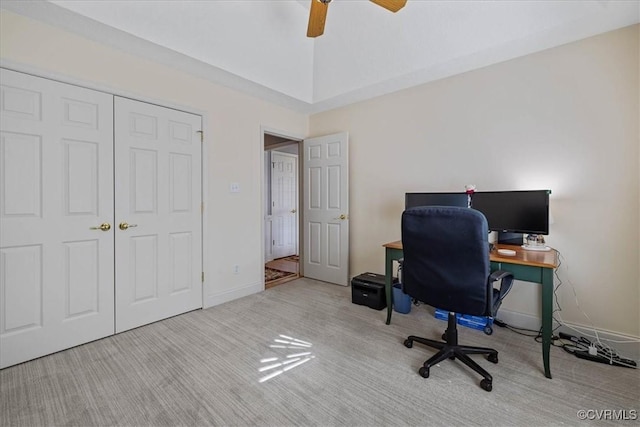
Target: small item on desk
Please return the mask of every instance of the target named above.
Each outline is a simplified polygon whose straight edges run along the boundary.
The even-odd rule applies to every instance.
[[[472,184],[467,184],[469,185],[465,185],[465,191],[467,195],[467,207],[470,208],[472,207],[472,197],[475,192],[476,188],[476,186]]]
[[[551,248],[545,245],[545,240],[543,235],[532,234],[528,234],[526,238],[526,243],[522,247],[523,249],[531,251],[540,251],[547,252],[551,250]]]
[[[514,256],[516,255],[516,251],[515,250],[507,249],[498,249],[497,251],[500,255],[507,256]]]

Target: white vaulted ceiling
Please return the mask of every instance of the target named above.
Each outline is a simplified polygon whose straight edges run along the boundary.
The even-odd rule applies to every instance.
[[[329,7],[324,35],[315,39],[305,37],[310,0],[172,0],[3,1],[1,7],[55,25],[129,52],[149,58],[302,112],[312,113],[325,110],[492,64],[640,22],[640,2],[604,0],[590,1],[453,1],[409,0],[403,9],[394,14],[366,0],[333,0]]]

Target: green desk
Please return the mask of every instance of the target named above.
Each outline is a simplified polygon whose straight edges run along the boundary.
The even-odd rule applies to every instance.
[[[497,248],[508,248],[516,251],[516,256],[502,256],[495,250],[491,252],[490,257],[491,271],[500,270],[511,272],[516,280],[538,283],[542,285],[542,346],[544,369],[544,373],[547,378],[551,378],[549,357],[550,353],[552,329],[553,294],[553,270],[558,267],[558,253],[553,249],[547,252],[527,251],[517,246],[497,245]],[[387,305],[387,317],[386,324],[390,324],[392,311],[392,287],[393,262],[403,258],[402,241],[396,241],[382,245],[385,249],[385,289]]]

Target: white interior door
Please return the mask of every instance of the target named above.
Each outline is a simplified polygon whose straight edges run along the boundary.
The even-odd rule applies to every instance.
[[[192,114],[115,96],[115,166],[116,210],[115,214],[116,256],[116,333],[202,307],[201,176],[201,117]]]
[[[113,198],[113,97],[107,94],[1,69],[0,182],[0,368],[15,364],[113,334],[114,324],[113,259],[114,255]],[[96,227],[105,224],[105,232]]]
[[[297,254],[298,230],[298,175],[297,156],[293,154],[271,151],[271,181],[272,209],[271,223],[272,229],[272,258],[281,258]]]
[[[348,132],[303,140],[304,196],[303,206],[304,242],[304,276],[332,283],[348,286],[349,282],[348,262],[349,258],[349,207]]]

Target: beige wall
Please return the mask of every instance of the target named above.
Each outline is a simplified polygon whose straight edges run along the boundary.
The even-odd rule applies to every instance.
[[[640,336],[639,301],[640,265],[639,236],[640,182],[639,161],[639,26],[628,28],[347,107],[308,117],[134,56],[2,10],[0,26],[0,53],[4,64],[20,64],[31,70],[42,70],[45,76],[67,76],[70,82],[81,81],[119,93],[196,109],[205,119],[208,168],[205,221],[210,239],[207,243],[205,305],[213,304],[256,291],[262,276],[260,126],[296,135],[319,135],[347,130],[350,134],[351,230],[351,274],[384,271],[382,242],[399,239],[399,221],[405,191],[461,191],[465,184],[473,183],[481,190],[552,188],[551,208],[555,219],[548,242],[564,254],[560,275],[564,283],[558,292],[564,319],[576,324],[589,324],[575,304],[571,284],[575,287],[581,306],[598,329]],[[520,283],[509,297],[504,309],[537,317],[539,312],[539,290],[536,285]],[[241,193],[229,194],[229,183],[240,182]],[[241,274],[233,275],[232,265],[239,264]]]
[[[310,119],[311,135],[320,135],[346,129],[350,134],[350,180],[351,274],[385,271],[382,243],[399,239],[405,191],[463,191],[465,184],[475,184],[479,190],[552,189],[551,209],[555,220],[546,241],[562,253],[562,265],[558,273],[563,283],[557,293],[564,320],[576,324],[590,324],[576,305],[572,289],[573,283],[581,307],[597,328],[635,336],[639,336],[639,190],[639,27],[634,26],[346,107],[314,115]],[[538,286],[520,281],[505,302],[504,309],[538,317],[540,294]]]
[[[263,273],[261,225],[261,126],[288,132],[294,135],[307,134],[308,117],[154,63],[127,54],[44,24],[2,10],[0,26],[0,51],[2,59],[69,79],[73,82],[80,81],[146,100],[189,108],[203,114],[208,159],[208,168],[205,219],[208,230],[207,257],[204,261],[207,274],[205,293],[205,305],[214,304],[260,290]],[[231,194],[228,187],[231,182],[240,183],[241,193]],[[233,274],[233,267],[239,264],[239,274]]]

